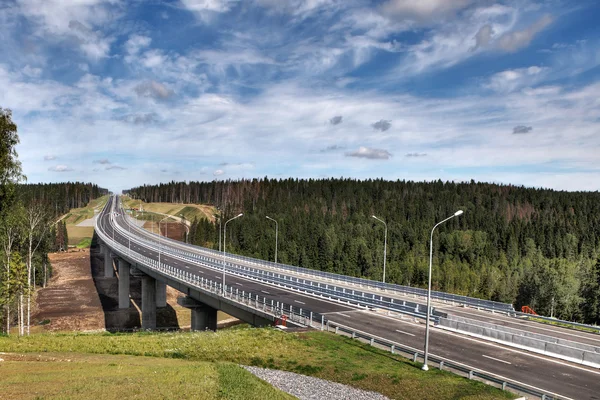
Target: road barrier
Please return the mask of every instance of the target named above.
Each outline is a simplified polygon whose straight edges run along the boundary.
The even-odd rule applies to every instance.
[[[600,368],[600,347],[590,345],[536,333],[524,331],[500,325],[493,324],[477,320],[472,320],[464,317],[450,316],[447,318],[440,318],[437,325],[440,328],[465,334],[489,340],[510,346],[528,350],[534,352],[561,359],[597,368]]]

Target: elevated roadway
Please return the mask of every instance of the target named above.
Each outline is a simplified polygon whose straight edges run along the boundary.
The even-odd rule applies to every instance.
[[[514,382],[518,382],[535,387],[558,398],[573,399],[600,399],[600,371],[595,369],[503,346],[457,334],[434,329],[430,336],[430,353],[456,361]],[[425,324],[413,318],[392,318],[383,313],[360,306],[345,304],[279,287],[275,285],[246,278],[226,271],[226,282],[228,286],[258,295],[268,301],[290,304],[321,314],[328,320],[399,343],[416,348],[423,348]],[[143,232],[129,225],[120,209],[117,217],[109,215],[115,204],[115,198],[111,198],[104,210],[98,217],[97,226],[103,233],[128,251],[142,255],[157,262],[160,253],[160,261],[179,273],[193,274],[218,283],[222,281],[222,270],[186,260],[177,255],[176,249],[182,246],[191,251],[203,251],[197,247],[179,243],[174,247],[170,241],[162,240],[159,252],[154,245],[148,245],[139,238],[158,241],[158,236],[148,232]],[[185,293],[191,292],[185,285],[177,283],[176,288]],[[494,314],[494,318],[513,322],[510,318]],[[484,313],[475,313],[478,318],[486,318]],[[457,308],[449,307],[448,312],[457,312]],[[463,310],[472,318],[472,310]],[[527,330],[533,324],[525,323]],[[232,263],[233,258],[229,257],[227,263]],[[595,340],[584,335],[585,340]]]

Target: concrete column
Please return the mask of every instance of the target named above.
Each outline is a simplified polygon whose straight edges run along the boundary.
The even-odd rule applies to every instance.
[[[191,309],[191,331],[200,331],[209,330],[216,331],[217,327],[217,310],[213,308],[206,305],[201,306],[203,307],[196,307]]]
[[[130,278],[130,264],[123,259],[119,258],[118,260],[119,276],[119,284],[118,288],[119,296],[119,308],[124,309],[129,308],[130,304],[129,298]]]
[[[107,277],[114,277],[114,272],[112,254],[111,250],[107,247],[105,247],[104,258],[104,276]]]
[[[142,278],[142,330],[151,330],[156,329],[156,283],[155,279],[145,274]]]
[[[163,308],[167,306],[166,283],[157,280],[156,283],[156,299],[157,307],[159,308]]]
[[[190,297],[179,297],[177,300],[178,304],[184,307],[191,309],[191,331],[200,331],[209,330],[216,331],[217,327],[217,310]]]

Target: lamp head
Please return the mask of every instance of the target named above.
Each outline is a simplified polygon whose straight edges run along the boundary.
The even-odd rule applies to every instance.
[[[243,216],[243,213],[241,213],[236,217],[240,217]]]
[[[463,210],[459,210],[455,212],[454,216],[459,216],[463,214]]]

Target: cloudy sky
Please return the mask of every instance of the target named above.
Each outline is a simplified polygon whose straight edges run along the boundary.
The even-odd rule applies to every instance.
[[[571,190],[600,190],[600,5],[597,1],[385,0],[0,0],[0,107],[12,109],[22,143],[17,148],[29,182],[77,180],[92,181],[116,191],[141,184],[175,180],[204,180],[261,177],[341,177],[428,180],[474,180]]]

